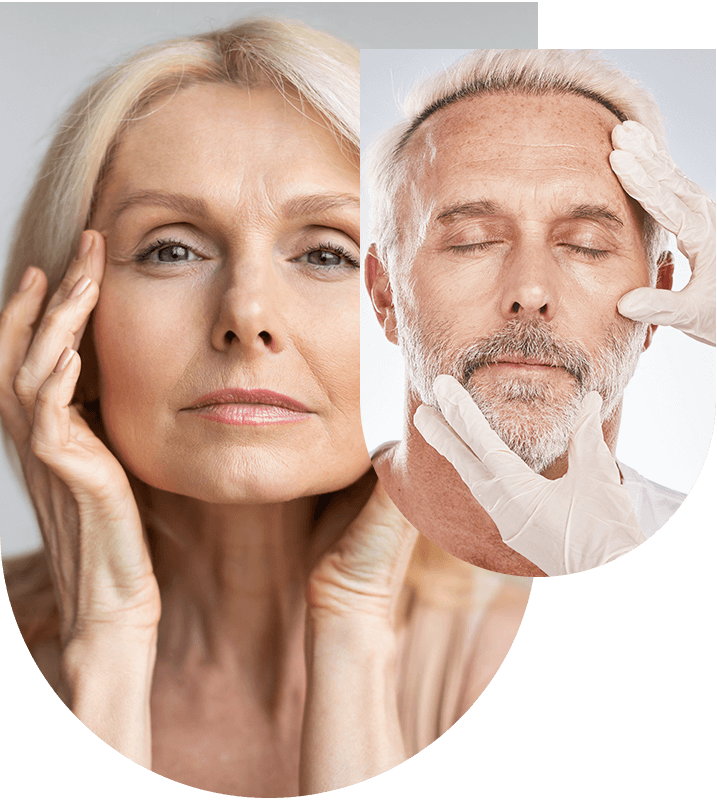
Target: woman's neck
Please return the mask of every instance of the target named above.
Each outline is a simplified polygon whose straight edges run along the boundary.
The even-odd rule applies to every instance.
[[[285,660],[289,651],[301,645],[305,607],[305,589],[308,576],[307,555],[315,522],[317,498],[302,498],[282,503],[259,505],[217,505],[152,490],[149,520],[154,567],[162,596],[162,614],[159,633],[158,656],[178,666],[192,662],[230,664],[241,671],[266,669],[268,661]]]
[[[307,582],[315,563],[340,537],[365,504],[377,480],[374,471],[370,470],[347,488],[329,494],[264,505],[217,505],[155,490],[142,484],[135,487],[149,530],[151,552],[162,601],[155,676],[161,671],[164,683],[181,686],[196,697],[207,693],[228,703],[231,691],[256,700],[261,708],[275,714],[280,707],[295,715],[297,698],[302,698],[305,685],[304,630]]]

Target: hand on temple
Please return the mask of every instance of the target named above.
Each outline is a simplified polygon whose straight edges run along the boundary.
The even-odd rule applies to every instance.
[[[676,236],[679,250],[688,258],[692,272],[691,279],[681,291],[673,291],[644,287],[628,292],[618,301],[618,310],[623,316],[646,323],[672,326],[703,343],[715,346],[715,204],[700,187],[687,179],[675,165],[668,154],[659,148],[651,132],[638,122],[629,120],[613,128],[612,139],[615,149],[610,155],[610,164],[626,192],[641,204],[646,211],[661,225]]]

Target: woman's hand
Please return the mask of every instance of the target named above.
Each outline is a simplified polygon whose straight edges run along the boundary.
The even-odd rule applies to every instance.
[[[359,496],[373,485],[372,493],[359,513],[343,534],[321,558],[311,572],[308,588],[308,613],[316,619],[363,619],[392,629],[396,606],[418,533],[396,508],[380,483],[375,481],[374,472],[369,472],[370,484],[364,479],[361,486],[352,487]],[[345,497],[347,508],[334,511],[333,518],[350,514],[349,508],[356,501]]]
[[[41,270],[30,267],[0,317],[0,416],[17,449],[24,476],[37,514],[58,602],[62,656],[63,692],[76,715],[114,748],[143,763],[148,762],[148,702],[160,609],[159,593],[143,534],[141,520],[126,473],[107,447],[93,434],[72,400],[80,372],[79,343],[97,299],[104,268],[104,239],[96,232],[84,231],[78,253],[34,332],[46,291],[47,279]]]
[[[76,350],[98,296],[104,265],[104,241],[98,233],[84,232],[79,257],[72,262],[57,292],[51,299],[33,337],[33,331],[46,291],[46,277],[39,269],[29,268],[18,291],[3,310],[0,325],[0,415],[15,443],[27,485],[38,516],[58,599],[62,646],[100,634],[106,626],[135,631],[155,628],[159,617],[159,599],[138,511],[126,473],[108,449],[91,431],[72,399],[80,372],[80,359]]]
[[[309,579],[306,641],[307,689],[301,756],[300,785],[302,794],[321,792],[357,783],[389,769],[406,759],[398,717],[395,668],[396,649],[395,614],[417,533],[394,506],[381,484],[377,482],[367,503],[342,536],[316,564]]]

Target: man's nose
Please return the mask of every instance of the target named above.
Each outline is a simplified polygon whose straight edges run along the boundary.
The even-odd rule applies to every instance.
[[[218,309],[211,333],[212,346],[221,353],[231,348],[240,350],[247,357],[279,352],[285,348],[287,336],[286,316],[290,302],[286,295],[286,288],[270,259],[263,258],[249,260],[223,269],[224,275],[218,278],[222,283]]]
[[[560,268],[549,248],[539,243],[524,242],[516,245],[503,263],[501,274],[501,312],[505,319],[522,318],[542,319],[547,322],[552,320],[557,310],[560,296]]]

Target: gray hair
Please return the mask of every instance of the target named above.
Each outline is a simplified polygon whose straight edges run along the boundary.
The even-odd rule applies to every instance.
[[[435,112],[458,101],[486,94],[511,93],[534,95],[557,94],[574,94],[588,98],[603,105],[622,121],[629,119],[638,121],[651,131],[660,147],[667,149],[661,113],[652,95],[636,81],[591,51],[547,50],[477,50],[415,87],[403,103],[404,120],[386,132],[373,146],[369,155],[368,177],[372,202],[371,225],[379,258],[393,275],[411,263],[425,234],[428,214],[410,172],[417,159],[431,160],[431,142],[427,143],[423,153],[407,155],[406,148],[418,128]],[[656,278],[658,257],[666,244],[666,232],[646,213],[643,240],[653,284]],[[400,198],[410,202],[411,218],[408,225],[399,219]]]

